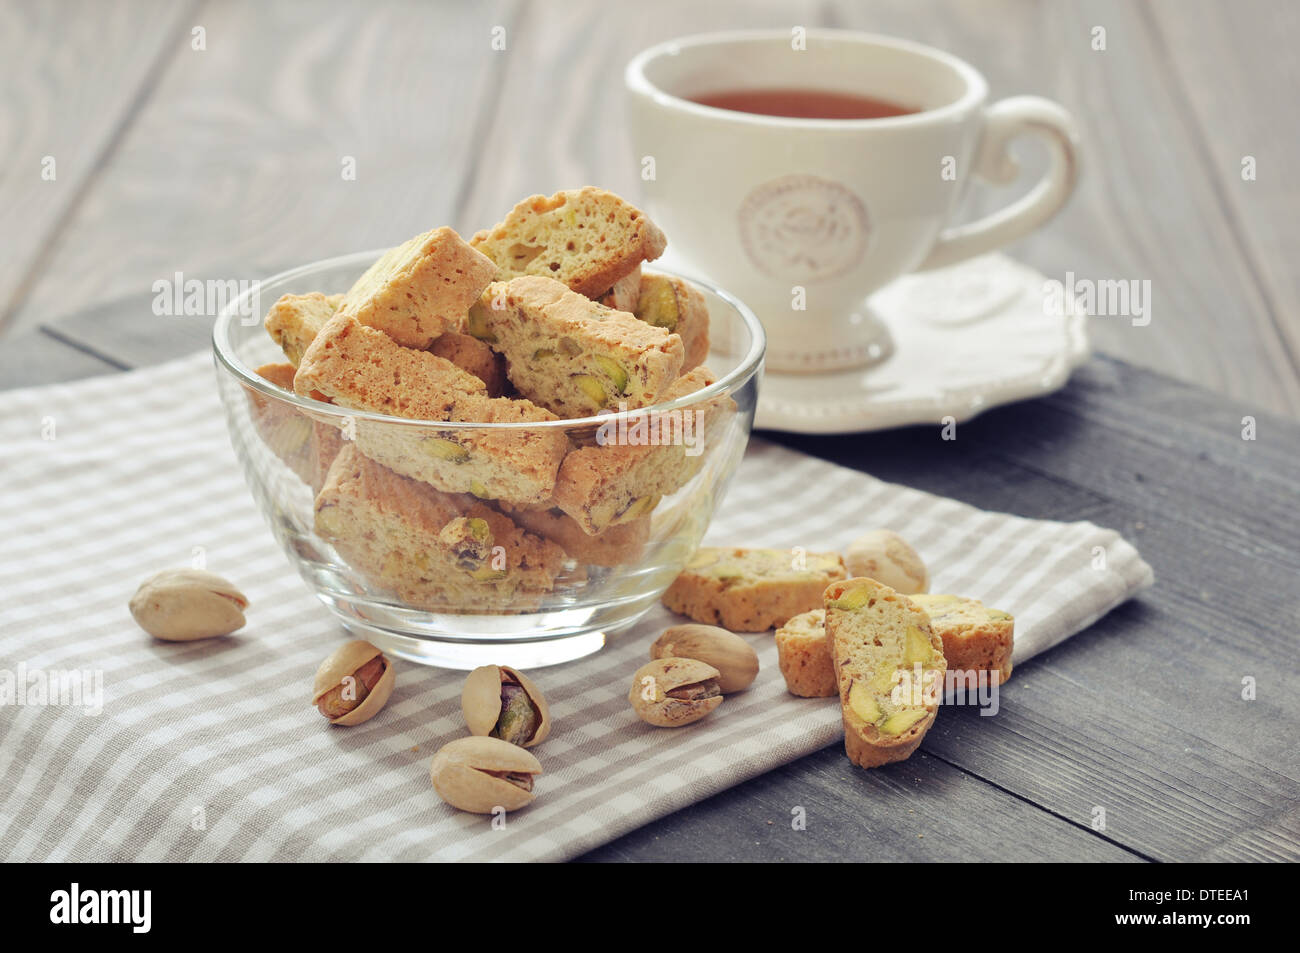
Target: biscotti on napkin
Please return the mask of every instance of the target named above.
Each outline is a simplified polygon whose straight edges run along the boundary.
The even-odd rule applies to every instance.
[[[864,768],[907,759],[920,744],[935,717],[942,695],[946,667],[941,639],[933,632],[927,614],[899,593],[871,579],[855,578],[834,583],[825,590],[825,627],[829,639],[841,703],[845,733],[845,749],[850,760]]]

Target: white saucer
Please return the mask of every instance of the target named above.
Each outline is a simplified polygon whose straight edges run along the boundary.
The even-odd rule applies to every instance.
[[[945,269],[905,276],[873,296],[870,303],[893,337],[893,353],[877,364],[852,370],[803,374],[765,373],[754,427],[806,433],[862,432],[916,424],[942,425],[946,416],[962,422],[991,407],[1048,393],[1063,386],[1072,370],[1087,359],[1089,351],[1084,314],[1053,314],[1045,305],[1046,276],[1005,256],[994,253]]]

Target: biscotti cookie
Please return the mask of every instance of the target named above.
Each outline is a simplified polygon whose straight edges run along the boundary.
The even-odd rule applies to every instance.
[[[365,326],[341,312],[322,330],[306,353],[293,380],[296,392],[319,391],[341,406],[422,421],[517,423],[553,421],[556,416],[526,400],[488,397],[483,381],[432,353],[399,346],[385,334]],[[560,463],[569,445],[563,428],[509,429],[503,430],[456,428],[440,431],[384,422],[356,420],[354,439],[362,453],[403,475],[426,482],[440,490],[524,503],[539,503],[551,497]]]
[[[529,276],[492,284],[471,310],[467,319],[470,333],[486,341],[506,358],[508,377],[521,395],[567,418],[591,416],[604,409],[638,408],[655,403],[679,373],[685,356],[680,337],[644,323],[628,313],[611,310],[572,291],[554,279]]]
[[[335,427],[309,418],[293,408],[250,392],[253,423],[265,443],[302,481],[318,493],[323,483],[325,474],[341,446],[341,439]],[[260,377],[292,394],[295,368],[289,363],[262,365],[255,371]]]
[[[395,341],[407,347],[423,349],[446,330],[458,328],[466,311],[496,274],[495,264],[463,241],[451,228],[441,227],[413,238],[387,252],[371,265],[346,294],[338,312],[352,316],[363,324],[383,331]]]
[[[576,521],[558,508],[544,505],[534,506],[522,506],[497,500],[495,505],[525,529],[552,540],[562,547],[569,556],[581,565],[611,567],[634,562],[640,555],[649,537],[651,519],[644,517],[609,527],[597,535],[588,535]]]
[[[499,281],[525,275],[542,275],[559,281],[578,293],[593,299],[606,293],[640,263],[658,258],[666,246],[665,236],[644,213],[616,195],[593,186],[575,190],[558,192],[551,196],[534,195],[520,202],[498,226],[474,234],[469,244],[495,261]]]
[[[1004,611],[987,608],[979,600],[949,595],[918,595],[908,597],[927,613],[933,628],[941,638],[948,669],[955,672],[988,671],[991,685],[1003,683],[1011,676],[1014,641],[1014,618]]]
[[[557,476],[553,499],[556,506],[573,518],[589,534],[599,534],[612,526],[649,515],[662,497],[673,493],[690,481],[703,465],[705,443],[726,438],[724,423],[736,406],[730,397],[723,396],[676,411],[650,412],[643,440],[630,421],[626,440],[619,440],[616,431],[603,445],[579,447],[566,455]],[[713,383],[713,376],[707,367],[698,367],[671,384],[663,397],[667,402],[685,396]],[[609,426],[614,427],[620,422],[612,418]]]
[[[696,621],[720,626],[733,631],[758,632],[782,625],[795,616],[821,606],[823,593],[829,583],[846,578],[841,556],[835,553],[809,553],[775,549],[701,547],[661,598],[665,606]]]
[[[631,313],[637,305],[640,293],[642,277],[641,267],[639,265],[613,285],[610,290],[596,299],[601,304],[614,310]]]
[[[816,609],[793,617],[776,631],[775,640],[778,652],[779,666],[790,693],[802,697],[833,697],[839,693],[829,641],[824,627],[825,609]]]
[[[926,592],[929,584],[929,572],[918,553],[898,533],[885,529],[878,529],[866,533],[853,542],[845,553],[846,567],[852,576],[870,578],[893,588],[898,592],[907,595]]]
[[[315,502],[315,529],[354,568],[378,586],[396,594],[403,602],[423,609],[458,611],[517,611],[535,606],[541,595],[552,590],[565,564],[565,554],[557,544],[521,529],[510,518],[471,496],[443,493],[419,481],[408,479],[368,459],[352,445],[343,445]]]
[[[486,343],[460,331],[448,330],[433,341],[428,350],[435,355],[445,359],[478,378],[484,383],[488,397],[502,397],[508,388],[504,358],[495,352]]]
[[[830,643],[843,715],[846,754],[857,766],[873,767],[906,759],[915,751],[933,722],[942,696],[945,665],[942,640],[932,630],[928,615],[905,596],[873,580],[859,577],[833,583],[824,590],[825,626]]]
[[[637,318],[650,325],[660,327],[681,337],[684,351],[683,373],[701,364],[707,357],[710,345],[709,334],[709,314],[707,304],[702,294],[682,279],[661,275],[645,275],[641,278],[635,305],[631,310]]]
[[[299,364],[302,356],[321,329],[335,315],[345,297],[340,294],[326,296],[318,292],[303,295],[286,294],[276,301],[268,313],[265,322],[265,329],[281,348],[290,364],[295,367]]]

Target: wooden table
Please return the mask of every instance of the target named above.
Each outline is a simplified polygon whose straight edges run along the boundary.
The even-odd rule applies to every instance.
[[[1154,295],[1150,326],[1097,318],[1091,330],[1100,352],[1059,394],[986,413],[943,442],[936,426],[844,437],[775,436],[787,445],[906,484],[1025,516],[1092,520],[1125,533],[1155,568],[1158,586],[1052,652],[1018,668],[996,720],[953,709],[906,764],[858,772],[834,746],[610,843],[589,859],[1300,860],[1300,765],[1294,632],[1300,627],[1296,506],[1300,503],[1300,270],[1300,190],[1293,175],[1300,7],[1272,2],[1033,3],[1017,0],[940,4],[821,2],[256,3],[86,2],[0,3],[0,54],[7,65],[0,124],[0,387],[47,383],[155,363],[203,345],[208,322],[152,314],[152,282],[174,277],[254,279],[308,260],[393,243],[437,223],[468,232],[493,222],[518,196],[592,182],[635,197],[638,171],[623,132],[620,67],[636,49],[673,35],[734,26],[840,26],[900,34],[948,48],[985,69],[995,96],[1027,91],[1057,98],[1077,115],[1085,135],[1085,180],[1067,212],[1010,252],[1051,276],[1150,279]],[[972,197],[969,214],[1007,200],[994,192]],[[806,808],[808,830],[791,830],[792,807]],[[1257,440],[1242,439],[1244,417],[1256,419]],[[1256,698],[1242,699],[1244,679],[1254,679]]]

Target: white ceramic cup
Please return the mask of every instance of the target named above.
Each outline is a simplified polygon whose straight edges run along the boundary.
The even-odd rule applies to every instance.
[[[1039,97],[1019,96],[987,104],[987,82],[972,66],[940,50],[896,38],[846,31],[811,31],[802,42],[789,31],[744,31],[696,35],[660,44],[638,54],[625,69],[632,138],[641,165],[649,212],[669,237],[673,257],[741,297],[759,316],[768,332],[767,365],[778,372],[830,370],[867,364],[884,352],[883,327],[872,314],[866,297],[903,273],[947,265],[999,248],[1040,226],[1064,204],[1077,181],[1077,135],[1072,118],[1061,106]],[[896,117],[851,120],[782,118],[713,108],[689,100],[702,94],[764,88],[825,90],[866,95],[920,111]],[[1023,132],[1042,137],[1051,155],[1046,173],[1030,192],[997,212],[968,224],[951,226],[954,210],[973,177],[1003,184],[1015,181],[1019,169],[1006,147]]]

